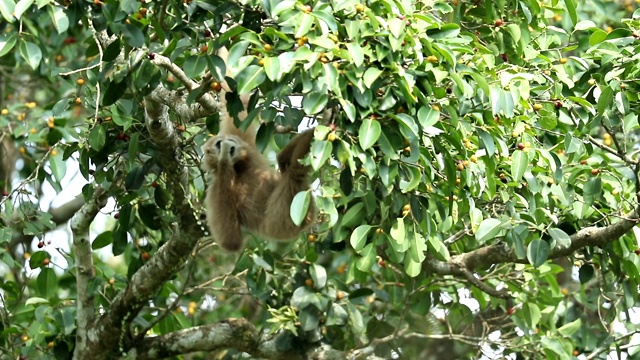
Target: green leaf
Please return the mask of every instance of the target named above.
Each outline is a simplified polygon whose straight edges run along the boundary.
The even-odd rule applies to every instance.
[[[376,120],[369,118],[363,120],[361,125],[359,129],[359,142],[362,149],[366,150],[372,147],[376,142],[380,136],[381,132],[381,127],[380,123]]]
[[[428,242],[427,242],[429,253],[435,256],[437,260],[444,261],[449,261],[450,257],[450,253],[445,245],[441,240],[434,236],[429,236]]]
[[[14,16],[18,19],[22,18],[23,13],[29,9],[34,2],[34,0],[21,0],[16,3],[16,5],[14,9]]]
[[[523,151],[519,150],[515,150],[512,156],[511,173],[515,182],[520,182],[527,168],[529,161],[527,154]]]
[[[90,132],[88,140],[89,144],[92,149],[96,151],[100,151],[104,146],[106,142],[106,124],[99,124]]]
[[[489,218],[482,221],[479,226],[475,234],[475,237],[478,242],[483,243],[489,240],[494,238],[501,230],[501,221],[497,219],[493,218]]]
[[[368,225],[360,225],[353,231],[350,237],[350,244],[358,254],[363,249],[367,242],[368,234],[372,227]]]
[[[327,281],[327,274],[326,269],[322,266],[317,264],[313,264],[309,267],[309,271],[312,279],[314,283],[314,285],[317,289],[321,289],[326,285]]]
[[[402,245],[405,241],[406,233],[404,224],[404,220],[402,218],[398,218],[397,220],[392,227],[390,231],[390,234],[392,238],[398,245]]]
[[[360,67],[363,64],[364,60],[364,52],[362,48],[358,45],[354,43],[347,43],[346,45],[350,55],[356,67]]]
[[[295,195],[290,207],[290,216],[293,222],[297,226],[301,226],[307,216],[311,202],[311,194],[309,190],[299,192]]]
[[[49,164],[51,168],[54,177],[59,184],[66,173],[66,162],[62,159],[63,155],[62,153],[58,153],[55,155],[51,155],[49,159]]]
[[[266,75],[263,67],[256,65],[250,65],[243,70],[236,76],[236,80],[238,84],[238,89],[237,87],[238,94],[245,94],[251,92],[264,82],[266,78]]]
[[[48,12],[56,29],[59,35],[67,31],[69,26],[69,20],[63,8],[58,6],[48,6]],[[117,40],[115,43],[118,44]]]
[[[295,38],[300,38],[307,35],[308,34],[310,29],[314,22],[314,18],[311,14],[303,13],[301,17],[301,21],[299,22],[299,26],[295,34]]]
[[[364,203],[360,202],[350,207],[348,211],[344,214],[341,220],[341,226],[348,228],[354,227],[360,224],[364,218],[365,213],[364,212]],[[349,174],[348,171],[342,173],[346,173]]]
[[[94,240],[91,245],[92,249],[95,250],[99,249],[111,244],[113,241],[113,232],[111,231],[105,231],[97,236]]]
[[[37,278],[37,287],[39,295],[45,298],[49,298],[55,296],[57,291],[57,277],[54,270],[50,268],[42,268],[40,273]]]
[[[136,48],[142,48],[145,44],[145,36],[139,28],[132,24],[126,24],[122,29],[122,33],[124,37],[126,43],[130,46]]]
[[[541,318],[541,313],[539,308],[535,303],[526,302],[518,312],[526,323],[529,329],[535,329],[537,326]]]
[[[207,58],[204,56],[195,55],[187,58],[184,63],[183,68],[185,75],[189,78],[194,78],[200,76],[204,71],[207,67]]]
[[[575,24],[578,22],[577,9],[577,4],[576,0],[564,0],[566,7],[566,9],[569,14],[573,24]]]
[[[585,205],[589,206],[593,204],[597,200],[601,197],[602,193],[602,182],[600,177],[591,177],[583,186],[583,200]]]
[[[30,65],[33,70],[36,70],[39,65],[42,58],[42,53],[40,49],[36,44],[29,42],[21,42],[19,46],[19,50],[20,54],[26,62]]]
[[[16,34],[11,33],[13,34],[0,34],[0,57],[1,57],[7,54],[14,47],[17,42],[17,38]]]
[[[369,67],[365,72],[363,76],[364,86],[370,89],[372,85],[378,78],[383,72],[377,68],[373,67]]]
[[[15,7],[15,2],[12,0],[0,0],[0,12],[5,19],[6,21],[10,22],[10,23],[14,21],[15,19],[13,15]]]
[[[613,95],[614,97],[613,91],[610,86],[605,86],[600,90],[602,90],[597,103],[597,114],[602,116],[605,112],[605,110],[613,104]]]
[[[572,322],[566,324],[558,328],[558,333],[563,336],[569,338],[579,330],[582,328],[582,322],[580,318],[578,318],[578,319]]]
[[[280,61],[278,57],[266,57],[262,59],[264,68],[266,76],[272,81],[277,81],[280,77]]]
[[[567,233],[560,229],[556,228],[550,228],[549,227],[548,232],[552,238],[556,241],[556,247],[561,249],[565,249],[570,247],[571,245],[571,241],[570,237]]]
[[[310,154],[311,158],[311,164],[314,170],[320,169],[325,162],[330,158],[333,148],[332,142],[326,141],[316,141],[312,146]]]
[[[302,105],[304,110],[307,115],[313,115],[318,113],[324,110],[326,106],[328,101],[328,95],[324,92],[310,92],[303,97]]]
[[[527,258],[530,264],[536,268],[545,263],[548,257],[550,249],[549,245],[545,240],[539,239],[535,239],[529,243],[527,250]]]
[[[361,257],[356,262],[356,268],[363,272],[369,272],[376,260],[376,255],[375,248],[372,243],[368,243],[360,253]]]

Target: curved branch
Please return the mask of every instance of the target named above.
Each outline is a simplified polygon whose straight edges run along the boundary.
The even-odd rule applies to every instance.
[[[506,297],[506,293],[493,289],[474,276],[472,272],[477,269],[484,268],[497,264],[511,262],[516,263],[527,263],[527,259],[519,259],[514,250],[502,241],[465,253],[453,256],[449,261],[440,261],[433,259],[425,262],[426,269],[440,275],[451,275],[465,278],[472,284],[488,294],[499,297]],[[567,247],[555,247],[550,251],[548,259],[554,259],[570,255],[580,249],[590,246],[604,247],[618,239],[629,231],[640,222],[640,206],[623,217],[620,221],[604,227],[593,226],[585,228],[570,236],[571,244]]]
[[[94,307],[94,297],[93,292],[89,289],[90,283],[95,276],[95,270],[93,264],[93,256],[91,247],[89,227],[97,214],[106,204],[108,196],[106,192],[103,188],[99,187],[95,191],[94,196],[91,202],[85,204],[73,217],[71,221],[71,227],[73,238],[73,245],[77,268],[76,280],[77,282],[77,323],[76,344],[74,353],[74,357],[79,359],[86,358],[91,355],[91,348],[87,346],[89,342],[89,328],[94,319],[95,310]]]
[[[361,351],[357,350],[348,353],[334,349],[327,345],[318,343],[306,348],[290,342],[295,338],[282,334],[271,335],[257,330],[254,325],[244,318],[231,319],[214,324],[205,325],[177,331],[155,337],[148,337],[141,341],[127,352],[126,357],[141,360],[157,359],[200,351],[212,352],[232,348],[250,355],[255,358],[274,359],[289,359],[293,360],[302,359],[347,360],[363,359],[376,360],[382,359],[373,354],[373,348],[367,347]]]
[[[151,139],[156,145],[158,156],[162,161],[161,166],[167,177],[167,188],[172,196],[171,211],[177,216],[172,238],[159,248],[155,255],[134,274],[124,290],[119,293],[113,300],[110,307],[97,320],[90,339],[93,359],[112,359],[116,353],[123,353],[130,345],[130,336],[127,332],[132,321],[144,306],[181,267],[195,247],[200,238],[204,237],[205,233],[192,205],[189,190],[188,171],[184,161],[180,138],[169,118],[169,107],[158,100],[158,88],[145,99],[146,123]]]

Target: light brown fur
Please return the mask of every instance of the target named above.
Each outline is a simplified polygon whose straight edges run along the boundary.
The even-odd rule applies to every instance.
[[[204,156],[202,166],[212,174],[212,180],[207,189],[206,200],[208,225],[214,240],[227,251],[238,251],[242,249],[244,241],[242,230],[244,229],[272,240],[290,240],[295,237],[311,223],[314,214],[313,201],[305,220],[301,226],[296,226],[290,216],[290,206],[295,195],[299,192],[309,189],[308,178],[309,168],[298,161],[308,153],[313,136],[313,130],[308,130],[296,136],[277,156],[279,171],[274,170],[255,146],[255,132],[251,129],[245,134],[233,125],[233,120],[225,110],[225,104],[222,100],[221,133],[207,141],[203,147]],[[239,116],[241,120],[246,116],[246,112]],[[241,101],[246,105],[248,98]]]

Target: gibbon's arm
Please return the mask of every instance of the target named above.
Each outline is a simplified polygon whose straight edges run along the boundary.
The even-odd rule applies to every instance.
[[[253,122],[244,133],[235,126],[233,116],[228,112],[227,101],[226,97],[233,92],[225,80],[221,79],[222,90],[219,94],[220,126],[220,134],[232,135],[236,135],[250,144],[255,144],[256,134],[257,136],[258,126]],[[244,122],[248,114],[248,104],[251,97],[251,93],[238,95],[243,107],[245,109],[237,114],[238,120]],[[228,51],[224,46],[218,50],[217,55],[228,65]],[[226,66],[226,77],[232,78],[229,66]]]
[[[277,156],[278,165],[281,173],[286,174],[292,178],[301,181],[305,180],[309,171],[309,167],[300,164],[299,160],[306,156],[306,155],[310,150],[310,145],[314,135],[314,129],[309,129],[295,136],[283,149]]]

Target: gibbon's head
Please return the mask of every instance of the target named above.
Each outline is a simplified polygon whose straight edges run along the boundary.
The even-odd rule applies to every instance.
[[[215,136],[208,140],[202,147],[204,155],[202,166],[205,170],[217,171],[224,166],[233,166],[236,171],[241,170],[244,164],[248,159],[248,153],[247,144],[238,137],[230,135],[223,135],[219,136]]]

